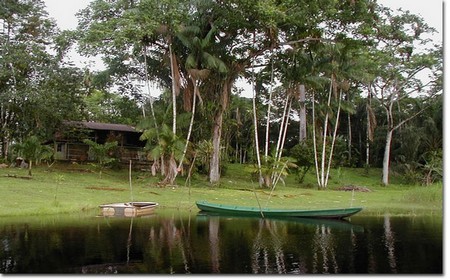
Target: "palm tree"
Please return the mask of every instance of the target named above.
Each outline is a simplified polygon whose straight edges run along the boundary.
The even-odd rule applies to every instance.
[[[37,136],[31,136],[24,141],[20,143],[13,145],[13,151],[15,151],[19,157],[22,157],[26,161],[28,161],[28,174],[31,178],[32,174],[32,168],[33,160],[37,165],[41,160],[51,158],[53,154],[53,150],[49,147],[41,144],[41,142]]]
[[[180,160],[179,167],[180,168],[186,153],[192,130],[195,113],[197,97],[201,100],[200,90],[199,89],[201,82],[207,78],[212,71],[223,74],[227,72],[227,68],[223,61],[211,54],[209,50],[212,46],[214,42],[214,36],[218,30],[213,26],[211,26],[210,30],[204,35],[198,26],[188,26],[178,33],[177,37],[185,47],[190,51],[186,58],[185,67],[190,80],[193,87],[192,97],[191,118],[188,131],[186,143],[183,153]],[[190,92],[189,86],[185,91]]]
[[[149,158],[154,159],[162,159],[161,167],[164,178],[160,183],[162,185],[173,184],[174,181],[178,172],[175,158],[179,157],[183,151],[184,145],[184,141],[175,134],[172,131],[166,124],[163,124],[157,138],[157,131],[153,128],[146,129],[143,133],[140,138],[142,140],[147,140],[146,148],[149,152]]]

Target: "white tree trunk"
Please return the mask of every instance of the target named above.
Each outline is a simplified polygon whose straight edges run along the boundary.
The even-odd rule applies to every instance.
[[[320,183],[319,168],[318,161],[317,144],[316,137],[315,118],[315,95],[313,90],[312,95],[312,122],[313,138],[314,158],[316,175],[319,186],[320,188]]]
[[[283,114],[281,120],[280,128],[279,130],[279,134],[277,142],[276,150],[275,155],[277,159],[281,145],[283,135],[283,131],[285,126],[287,110],[288,109],[290,96],[288,93],[287,95],[284,106]]]
[[[352,158],[352,136],[351,119],[351,114],[349,113],[347,113],[348,132],[348,157],[349,163],[351,162]],[[349,104],[350,102],[350,95],[351,94],[347,93],[348,99]]]
[[[267,114],[266,123],[265,145],[265,158],[269,157],[268,156],[269,150],[269,139],[270,121],[270,117],[272,101],[272,96],[273,78],[273,60],[272,62],[271,81],[270,87],[269,90],[269,98]]]
[[[186,143],[184,148],[183,153],[181,158],[177,169],[177,173],[181,169],[187,150],[189,144],[190,138],[192,131],[194,119],[196,108],[196,97],[198,93],[198,88],[197,81],[194,79],[192,79],[192,80],[194,84],[194,92],[192,108],[192,113],[190,122],[188,132],[186,139]]]
[[[325,184],[324,182],[325,187],[327,186],[328,182],[329,175],[331,167],[331,163],[332,161],[335,143],[336,138],[337,134],[337,131],[339,123],[340,114],[341,102],[342,90],[341,90],[339,95],[339,99],[337,113],[334,131],[333,134],[332,143],[331,145],[329,158],[327,170],[325,180]]]
[[[292,98],[289,98],[289,103],[287,112],[285,117],[286,119],[284,123],[283,131],[283,135],[281,141],[280,147],[277,156],[277,161],[280,161],[282,156],[283,151],[286,138],[287,134],[287,130],[289,123],[289,115],[291,110],[292,102]]]
[[[253,98],[252,99],[253,113],[254,129],[255,147],[255,151],[257,159],[258,169],[259,178],[258,183],[259,181],[259,186],[261,187],[262,182],[261,163],[259,145],[257,126],[258,125],[256,107],[256,91],[254,83],[254,79],[252,79]],[[267,138],[266,141],[268,140]]]
[[[390,155],[391,143],[393,132],[393,130],[392,129],[388,129],[388,131],[386,135],[385,149],[384,153],[383,162],[382,181],[383,185],[387,186],[389,183],[389,175]]]
[[[157,137],[158,142],[159,140],[159,136],[158,127],[154,111],[153,102],[153,98],[151,94],[150,87],[149,77],[148,72],[147,53],[147,49],[144,45],[144,62],[145,74],[146,78],[145,79],[148,92],[150,101],[150,107],[152,116],[154,123],[155,128]],[[145,118],[145,109],[143,106],[143,115]]]
[[[333,78],[331,81],[327,105],[325,117],[323,133],[322,154],[321,160],[320,177],[319,187],[324,188],[326,187],[325,182],[325,172],[326,152],[326,146],[327,142],[326,140],[328,125],[329,114],[328,111],[330,107],[331,103],[331,99],[333,88]]]
[[[300,106],[299,119],[300,117],[299,123],[300,127],[299,128],[299,142],[306,140],[307,136],[307,132],[306,111],[306,104],[305,106],[306,94],[305,85],[301,84],[300,86],[299,84],[299,89],[300,97],[299,95]]]
[[[172,89],[172,105],[173,123],[172,130],[173,134],[176,134],[177,121],[176,116],[177,109],[176,108],[176,82],[174,64],[175,62],[173,58],[172,48],[172,44],[173,43],[169,42],[169,54],[171,67]]]

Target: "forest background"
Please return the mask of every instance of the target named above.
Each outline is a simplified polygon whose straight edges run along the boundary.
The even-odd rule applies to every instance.
[[[394,11],[371,1],[319,1],[315,4],[286,1],[231,1],[227,2],[197,1],[94,1],[78,15],[78,27],[73,30],[59,30],[41,1],[3,1],[2,6],[2,62],[0,87],[1,93],[1,157],[8,163],[28,146],[49,140],[64,120],[82,120],[131,124],[144,132],[148,152],[161,176],[161,184],[172,184],[183,166],[193,166],[195,172],[204,173],[212,185],[218,184],[228,162],[253,165],[261,187],[273,187],[288,173],[297,173],[300,184],[304,173],[314,170],[319,188],[326,188],[331,168],[347,167],[382,168],[382,184],[389,185],[389,172],[400,173],[410,183],[428,185],[443,179],[443,52],[441,43],[429,39],[434,30],[419,16],[403,11]],[[102,56],[105,69],[99,70],[88,64],[81,68],[68,58],[69,50],[77,44],[80,55]],[[251,85],[251,98],[241,96],[242,90],[235,86],[239,79]],[[46,156],[35,148],[27,160],[38,162]],[[155,96],[149,86],[154,84],[161,93]]]

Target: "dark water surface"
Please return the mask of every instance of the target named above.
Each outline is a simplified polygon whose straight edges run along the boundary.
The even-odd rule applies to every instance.
[[[105,273],[199,274],[219,273],[228,274],[278,273],[297,274],[443,274],[443,216],[379,217],[357,215],[345,222],[339,221],[291,219],[286,220],[213,216],[191,213],[170,212],[158,209],[153,216],[134,218],[105,218],[92,215],[48,216],[19,219],[0,218],[0,272],[4,274],[18,273],[22,274]]]

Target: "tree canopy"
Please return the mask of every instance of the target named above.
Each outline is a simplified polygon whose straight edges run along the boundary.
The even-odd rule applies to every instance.
[[[210,146],[205,166],[210,184],[217,184],[226,163],[231,161],[256,163],[260,149],[277,163],[282,156],[298,155],[299,146],[315,157],[309,161],[298,158],[297,166],[302,162],[315,163],[319,187],[326,187],[329,169],[338,165],[383,167],[383,183],[388,185],[389,168],[415,163],[417,173],[435,163],[434,159],[442,150],[442,47],[426,40],[425,35],[434,31],[420,16],[403,11],[394,11],[371,0],[344,1],[240,0],[225,1],[151,0],[95,0],[77,14],[79,20],[78,29],[60,31],[46,12],[41,0],[8,0],[1,3],[0,56],[0,124],[1,156],[7,158],[9,144],[37,135],[43,140],[50,138],[57,124],[65,120],[85,120],[143,125],[144,135],[155,134],[146,138],[152,151],[165,150],[157,160],[165,161],[165,182],[173,183],[183,165],[194,161],[202,147]],[[76,68],[65,60],[67,48],[76,43],[81,55],[101,55],[107,67],[103,71]],[[251,101],[240,96],[235,86],[239,79],[254,84],[254,105],[252,114]],[[428,145],[404,141],[408,131],[424,131],[417,139],[424,139]],[[163,93],[158,96],[151,91],[150,83],[157,84]],[[167,135],[176,140],[177,151],[164,139]],[[275,165],[273,170],[265,173],[275,176],[280,167]],[[179,151],[181,139],[186,139],[183,152]],[[166,147],[156,147],[162,142]]]

